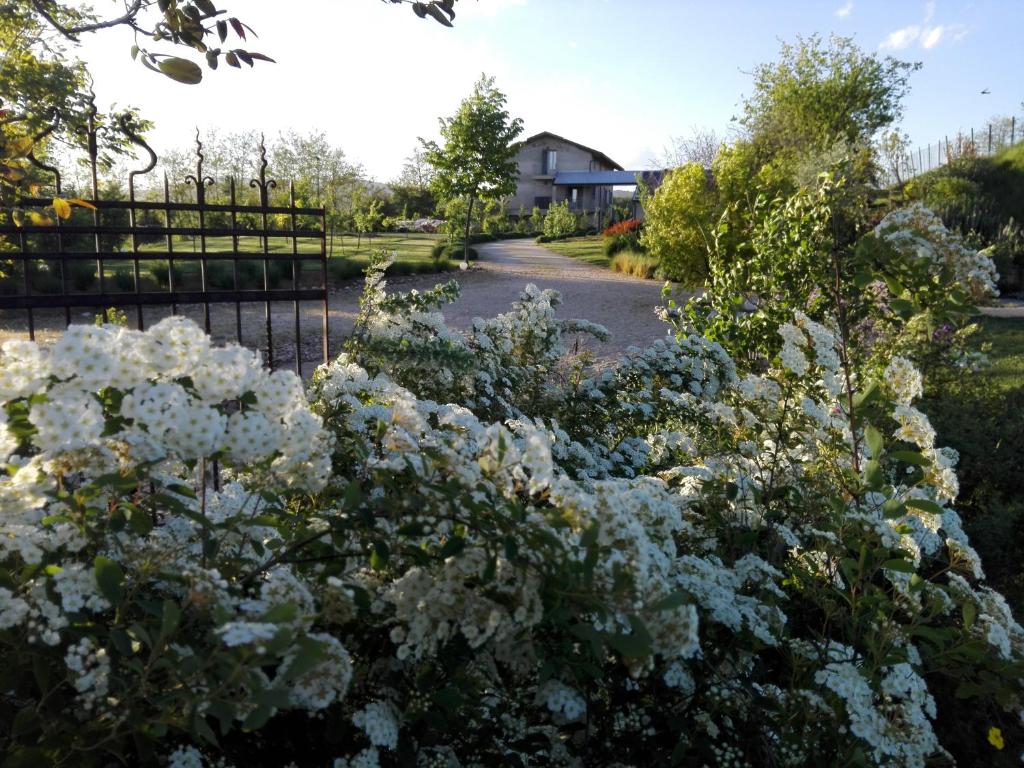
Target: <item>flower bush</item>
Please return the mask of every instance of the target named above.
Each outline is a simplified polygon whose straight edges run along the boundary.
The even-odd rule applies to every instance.
[[[632,251],[643,253],[645,249],[640,240],[644,222],[635,218],[621,221],[606,228],[603,232],[603,248],[606,255],[613,256],[624,251]]]
[[[955,460],[914,405],[922,380],[911,361],[894,355],[880,371],[850,369],[837,325],[795,312],[775,329],[779,350],[757,374],[738,367],[722,345],[694,333],[675,333],[598,371],[564,356],[568,334],[605,332],[592,324],[555,318],[558,294],[529,286],[510,311],[459,333],[445,326],[438,308],[458,295],[455,283],[424,293],[384,293],[383,263],[370,272],[359,323],[344,355],[318,370],[306,394],[293,373],[265,371],[254,354],[236,347],[217,348],[190,322],[172,317],[143,333],[112,327],[73,327],[52,347],[7,342],[0,363],[1,440],[7,471],[0,483],[0,746],[12,764],[295,765],[914,765],[1020,751],[1024,632],[984,576],[955,512]]]

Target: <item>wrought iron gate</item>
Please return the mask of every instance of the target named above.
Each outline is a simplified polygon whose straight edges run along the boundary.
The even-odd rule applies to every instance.
[[[183,180],[194,189],[194,202],[173,201],[165,173],[162,200],[137,200],[136,179],[152,172],[158,162],[154,151],[125,124],[120,127],[126,137],[149,155],[147,167],[128,173],[127,200],[101,200],[98,178],[97,130],[93,112],[86,137],[91,178],[91,210],[82,209],[68,222],[56,220],[49,224],[0,222],[0,235],[13,249],[0,253],[10,272],[0,292],[0,310],[24,311],[25,332],[35,339],[38,312],[63,310],[65,326],[71,323],[73,308],[95,308],[106,320],[108,308],[134,309],[136,327],[145,329],[145,308],[168,307],[176,315],[184,304],[200,307],[205,330],[226,337],[233,304],[234,336],[238,343],[262,349],[271,368],[276,362],[274,308],[290,301],[295,369],[302,375],[302,302],[315,302],[321,313],[319,355],[326,363],[329,353],[326,209],[297,206],[294,184],[289,184],[288,205],[271,205],[270,196],[278,181],[267,177],[266,149],[261,137],[259,172],[248,184],[258,194],[259,204],[240,204],[234,179],[228,180],[226,202],[209,202],[209,191],[216,181],[204,173],[203,147],[197,131],[195,171]],[[56,196],[62,196],[61,171],[28,155],[35,167],[52,175]],[[24,211],[41,211],[53,202],[49,197],[22,198],[19,204]],[[252,308],[264,309],[258,333],[253,333]],[[110,244],[112,237],[131,247],[123,251]],[[40,140],[57,128],[56,122],[35,139]],[[192,250],[182,250],[182,238],[191,239]],[[129,269],[111,274],[110,264]],[[218,317],[212,322],[211,305]]]

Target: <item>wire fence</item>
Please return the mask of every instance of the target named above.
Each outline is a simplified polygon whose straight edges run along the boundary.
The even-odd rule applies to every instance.
[[[936,142],[917,147],[911,151],[890,156],[887,171],[891,182],[903,182],[962,158],[992,156],[1011,146],[1024,141],[1024,115],[1012,115],[993,119],[984,124],[942,136]]]

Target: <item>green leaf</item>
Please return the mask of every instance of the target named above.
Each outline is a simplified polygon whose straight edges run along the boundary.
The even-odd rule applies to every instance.
[[[882,455],[884,448],[884,438],[877,428],[871,425],[867,425],[864,430],[864,434],[867,445],[871,453],[872,459],[877,459]]]
[[[445,542],[439,553],[440,558],[445,558],[459,554],[465,549],[466,543],[465,539],[458,536],[452,536]]]
[[[872,459],[866,463],[864,472],[866,481],[873,490],[881,487],[884,481],[884,475],[882,471],[880,463],[877,459]]]
[[[202,81],[203,74],[201,68],[193,62],[179,57],[171,57],[160,60],[157,65],[160,71],[173,80],[186,84],[197,84]]]
[[[908,507],[921,510],[933,514],[940,515],[944,512],[940,505],[933,501],[925,499],[907,499],[905,503]]]
[[[882,568],[903,573],[912,574],[916,572],[914,565],[910,562],[901,558],[895,558],[884,561],[881,565]]]
[[[217,10],[213,3],[209,0],[193,0],[194,4],[198,7],[200,11],[207,16],[213,16],[217,14]]]
[[[388,545],[381,540],[373,541],[372,550],[370,556],[370,567],[374,570],[381,570],[386,566],[390,556],[390,551]]]
[[[286,674],[287,680],[295,680],[315,668],[325,655],[325,648],[324,644],[307,637],[301,637],[295,643],[299,651],[291,659],[288,664]]]
[[[885,519],[896,519],[906,515],[906,507],[899,499],[888,499],[882,506],[883,515]]]
[[[972,602],[964,602],[962,605],[962,611],[964,626],[968,629],[972,628],[976,619],[977,613],[976,605]]]
[[[879,387],[877,381],[871,381],[865,389],[855,394],[853,401],[856,408],[863,406],[875,399],[879,393]]]
[[[672,593],[660,599],[650,606],[650,609],[657,612],[672,610],[692,602],[690,596],[685,592],[680,590]]]
[[[894,458],[905,463],[922,467],[927,466],[931,463],[929,459],[919,452],[906,450],[899,450],[889,454]]]
[[[223,20],[219,20],[216,24],[217,33],[222,44],[226,39],[228,32],[228,27],[227,22]]]
[[[164,600],[162,609],[160,637],[162,641],[170,636],[176,629],[180,620],[181,615],[181,611],[178,605],[174,601],[168,600]]]
[[[113,605],[119,604],[124,596],[123,586],[124,578],[123,571],[117,563],[102,556],[97,556],[94,561],[94,575],[101,594]]]

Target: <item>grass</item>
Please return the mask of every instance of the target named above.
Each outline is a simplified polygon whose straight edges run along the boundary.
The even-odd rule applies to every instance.
[[[611,270],[629,275],[646,279],[653,279],[658,269],[658,260],[646,254],[633,251],[621,251],[611,258]]]
[[[658,266],[657,261],[645,254],[632,251],[623,251],[610,258],[604,251],[604,238],[601,234],[563,239],[541,244],[544,247],[566,256],[578,259],[595,266],[646,279],[654,279]]]
[[[603,237],[599,235],[569,238],[541,244],[542,246],[566,256],[579,259],[595,266],[606,268],[611,267],[612,260],[603,251]]]
[[[931,382],[922,405],[937,430],[937,443],[955,448],[960,454],[957,471],[960,482],[960,492],[956,506],[964,521],[965,529],[980,555],[990,584],[1005,595],[1016,611],[1024,610],[1024,569],[1020,564],[1019,552],[1024,545],[1024,318],[982,317],[977,321],[981,327],[979,342],[988,346],[989,365],[976,372],[959,371],[941,381]]]
[[[360,277],[368,264],[370,256],[382,250],[395,253],[395,262],[388,273],[406,274],[441,271],[449,266],[444,260],[436,261],[431,257],[431,249],[443,236],[423,233],[379,233],[372,236],[338,235],[328,236],[328,267],[330,276],[337,280]],[[240,236],[237,250],[250,258],[240,260],[241,289],[262,288],[262,266],[263,242],[259,237]],[[211,272],[216,274],[217,288],[233,288],[233,266],[231,260],[217,260],[216,256],[231,255],[234,249],[231,237],[210,237],[206,242],[208,261],[208,281]],[[131,261],[119,261],[108,256],[105,260],[105,278],[115,290],[133,290]],[[167,288],[167,261],[146,261],[139,264],[144,290]],[[198,289],[199,269],[197,262],[175,262],[176,284],[185,289]],[[302,261],[300,268],[300,286],[319,283],[319,265],[314,261]],[[271,282],[279,287],[291,282],[291,274],[284,262],[271,262]],[[297,253],[318,257],[321,251],[320,241],[315,238],[299,238],[295,244]],[[183,255],[199,254],[199,241],[181,237],[173,242],[173,251]],[[292,252],[292,241],[288,238],[269,238],[266,252],[272,255]],[[140,252],[166,252],[166,242],[141,244]]]

